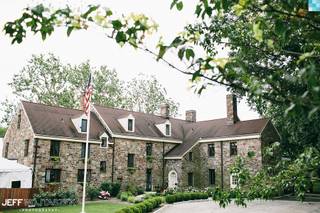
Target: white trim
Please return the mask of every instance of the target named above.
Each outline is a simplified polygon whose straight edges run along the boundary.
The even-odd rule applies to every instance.
[[[163,159],[168,160],[182,160],[182,157],[166,157]]]
[[[77,142],[86,143],[86,140],[82,139],[64,138],[66,137],[56,137],[41,135],[36,134],[35,137],[35,138],[49,140],[57,140],[64,141],[73,142]],[[94,140],[90,140],[89,143],[96,144],[101,144],[101,142],[99,141]]]
[[[261,134],[255,134],[253,135],[246,135],[242,136],[226,137],[212,138],[204,139],[200,139],[193,144],[190,148],[181,155],[181,157],[177,156],[178,157],[166,157],[163,159],[170,160],[181,160],[185,154],[192,150],[198,143],[218,142],[225,141],[237,140],[252,139],[257,139],[261,138]]]
[[[151,141],[162,142],[175,143],[180,144],[183,142],[179,140],[178,140],[163,138],[153,138],[143,137],[135,136],[121,135],[116,134],[112,135],[112,137],[117,138],[129,139],[138,140]]]
[[[253,135],[245,135],[241,136],[227,137],[211,138],[206,139],[202,139],[198,140],[198,142],[203,143],[210,142],[227,141],[236,140],[253,139],[257,139],[261,138],[261,134],[255,134]]]

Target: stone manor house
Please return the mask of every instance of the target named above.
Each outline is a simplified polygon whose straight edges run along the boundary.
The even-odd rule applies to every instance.
[[[103,181],[120,181],[123,187],[130,183],[143,188],[148,191],[162,189],[168,187],[184,187],[191,186],[198,187],[219,186],[225,188],[235,187],[237,183],[237,177],[229,172],[230,166],[238,156],[247,156],[248,152],[255,152],[254,157],[248,163],[251,172],[255,172],[262,167],[264,160],[262,152],[263,148],[272,142],[279,141],[279,135],[269,119],[259,119],[244,121],[238,120],[236,96],[229,94],[226,99],[227,103],[227,118],[202,121],[196,121],[196,111],[192,110],[186,111],[185,120],[169,117],[169,109],[168,105],[161,106],[160,115],[155,115],[93,105],[91,113],[91,123],[88,168],[88,181],[94,185],[98,185]],[[32,168],[33,173],[32,178],[33,187],[46,187],[51,184],[65,188],[82,189],[84,168],[85,141],[87,121],[83,111],[22,101],[19,106],[17,114],[12,120],[4,139],[3,157],[10,159],[15,159],[20,163]]]

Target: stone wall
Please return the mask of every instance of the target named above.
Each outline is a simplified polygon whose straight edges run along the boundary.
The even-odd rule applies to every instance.
[[[122,186],[125,187],[131,183],[139,187],[146,188],[146,169],[152,169],[152,180],[153,190],[159,187],[162,187],[163,181],[163,157],[165,153],[166,153],[175,146],[175,144],[159,142],[155,142],[136,140],[120,139],[116,138],[115,141],[115,166],[114,170],[115,180],[122,182]],[[128,154],[134,154],[134,169],[128,169],[127,163],[128,159]],[[146,152],[146,143],[152,143],[152,158],[147,159]]]
[[[11,122],[7,130],[4,138],[3,147],[3,157],[5,157],[6,148],[7,144],[9,144],[8,149],[8,154],[7,158],[10,159],[15,159],[20,163],[30,167],[32,167],[33,159],[34,141],[32,128],[24,111],[21,107],[21,104],[18,108],[17,114],[13,117]],[[29,140],[29,145],[28,152],[27,156],[24,155],[25,143],[26,140]],[[21,116],[20,128],[16,128],[18,127],[18,116],[19,112]]]
[[[67,189],[71,188],[78,191],[82,190],[82,184],[77,182],[78,169],[84,169],[84,160],[81,156],[81,149],[82,143],[78,142],[74,142],[60,141],[60,151],[59,160],[57,161],[50,157],[50,140],[39,140],[38,145],[35,182],[35,187],[46,187],[49,185],[55,185]],[[90,146],[90,156],[88,162],[88,169],[91,169],[91,174],[90,185],[99,186],[103,181],[107,181],[111,182],[112,168],[112,147],[107,148],[101,148],[99,144],[93,144],[93,142]],[[45,171],[50,168],[55,169],[61,169],[61,183],[45,183]],[[100,172],[100,161],[106,161],[107,165],[106,172]]]
[[[215,169],[215,179],[216,185],[221,186],[221,142],[215,142],[211,143],[201,143],[197,145],[191,150],[193,154],[193,160],[189,161],[188,157],[189,153],[186,153],[182,160],[181,165],[182,175],[179,185],[183,187],[188,187],[188,178],[187,174],[191,171],[194,175],[194,186],[197,187],[202,188],[210,186],[209,183],[209,169]],[[223,180],[225,189],[230,187],[230,169],[231,165],[235,162],[236,157],[239,156],[246,157],[249,151],[253,151],[255,154],[251,160],[246,162],[250,172],[255,173],[261,168],[262,164],[261,147],[261,143],[260,139],[249,139],[245,140],[237,140],[238,154],[239,155],[235,156],[230,156],[230,142],[236,142],[234,141],[226,141],[222,142],[223,146]],[[215,157],[209,157],[208,155],[208,144],[215,144]],[[179,163],[175,165],[171,167],[179,167]]]

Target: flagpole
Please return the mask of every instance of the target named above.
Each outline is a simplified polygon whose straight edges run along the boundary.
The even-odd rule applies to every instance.
[[[89,102],[88,112],[87,119],[87,123],[86,140],[85,157],[84,174],[83,186],[82,203],[82,208],[81,213],[85,213],[85,204],[86,192],[87,174],[87,166],[88,158],[89,142],[90,124],[91,106],[91,97],[90,95]]]

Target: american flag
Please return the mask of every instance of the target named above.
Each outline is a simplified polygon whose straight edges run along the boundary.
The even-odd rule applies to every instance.
[[[92,79],[91,72],[90,74],[87,86],[86,87],[83,99],[83,111],[84,111],[87,116],[89,112],[89,110],[90,102],[92,93],[93,93]]]

